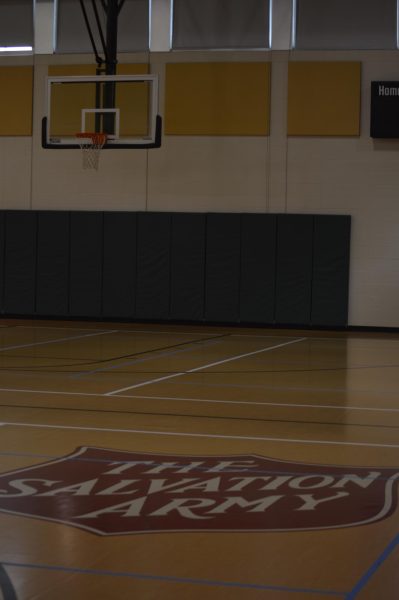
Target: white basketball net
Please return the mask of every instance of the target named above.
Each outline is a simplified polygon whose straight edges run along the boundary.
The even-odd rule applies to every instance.
[[[82,165],[84,169],[93,169],[98,170],[100,153],[107,140],[107,135],[103,133],[78,133],[76,136],[82,152]]]

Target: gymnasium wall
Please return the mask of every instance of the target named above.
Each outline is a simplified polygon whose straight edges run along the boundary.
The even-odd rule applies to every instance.
[[[113,151],[103,153],[99,172],[83,171],[78,151],[56,152],[42,149],[40,139],[46,77],[51,66],[91,64],[93,58],[88,55],[37,55],[33,58],[0,58],[0,67],[33,67],[33,105],[32,136],[26,131],[14,135],[0,134],[0,209],[119,211],[206,212],[305,214],[352,214],[349,304],[349,325],[398,327],[397,308],[399,304],[399,246],[398,242],[399,208],[397,193],[399,186],[398,152],[399,141],[373,141],[369,136],[370,81],[376,79],[397,80],[397,51],[321,51],[221,52],[142,53],[121,55],[121,63],[149,65],[149,71],[160,75],[160,111],[164,116],[168,90],[166,76],[181,69],[189,71],[189,66],[252,63],[254,94],[259,93],[259,82],[267,81],[265,62],[270,72],[270,86],[260,88],[264,99],[270,98],[270,113],[256,119],[258,128],[227,131],[197,130],[204,121],[200,106],[191,114],[184,115],[193,129],[176,130],[170,115],[165,122],[166,132],[160,149],[148,151]],[[320,76],[333,65],[347,63],[349,88],[346,106],[350,103],[349,122],[327,113],[338,105],[328,92],[323,101],[332,130],[297,130],[310,116],[296,114],[289,102],[294,96],[296,74],[303,78],[303,63],[313,63]],[[241,100],[251,114],[256,110],[245,96]],[[309,124],[315,125],[311,110]],[[319,90],[327,90],[325,81]],[[213,123],[221,124],[218,116]]]

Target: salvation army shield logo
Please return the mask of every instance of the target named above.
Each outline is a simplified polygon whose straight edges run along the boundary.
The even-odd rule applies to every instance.
[[[278,531],[338,528],[369,524],[388,518],[396,510],[399,470],[392,468],[366,468],[309,464],[284,461],[253,455],[225,456],[196,456],[141,453],[91,447],[83,447],[60,459],[0,475],[0,511],[67,524],[102,536],[152,532],[217,531]]]

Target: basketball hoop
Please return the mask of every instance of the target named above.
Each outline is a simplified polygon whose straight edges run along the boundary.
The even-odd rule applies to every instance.
[[[80,132],[75,135],[82,151],[82,164],[84,169],[93,169],[97,170],[98,168],[100,153],[107,140],[107,134],[103,133],[89,132]]]

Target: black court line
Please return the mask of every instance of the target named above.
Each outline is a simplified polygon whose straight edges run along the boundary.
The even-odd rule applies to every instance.
[[[339,371],[344,372],[355,370],[380,369],[399,368],[399,364],[395,365],[374,365],[347,367],[332,367],[308,369],[282,369],[274,370],[270,369],[258,370],[244,370],[208,371],[205,372],[199,370],[195,373],[210,375],[261,374],[272,374],[281,373],[285,374],[300,373],[306,373]],[[124,356],[83,363],[58,365],[55,365],[53,370],[50,365],[38,366],[30,366],[0,367],[0,371],[7,372],[11,372],[15,371],[24,372],[57,373],[78,373],[82,371],[60,371],[55,369],[70,367],[87,366],[116,361],[124,358],[128,358],[132,357],[185,345],[187,344],[178,344],[178,345],[146,351]],[[131,371],[118,370],[117,374],[175,374],[177,371],[143,371],[139,370]],[[178,372],[183,374],[192,375],[193,373],[189,371],[180,371]],[[96,374],[109,374],[109,371],[103,371],[99,370]],[[213,337],[205,341],[217,339]],[[154,356],[154,361],[158,358]],[[52,359],[51,356],[46,358]]]
[[[0,590],[2,594],[3,600],[17,600],[17,596],[14,588],[10,578],[7,573],[3,565],[0,562]]]
[[[338,422],[297,420],[285,419],[271,419],[244,417],[197,414],[174,413],[152,412],[100,409],[78,408],[51,406],[13,404],[12,404],[0,404],[1,407],[8,408],[16,408],[38,410],[47,410],[65,412],[83,412],[105,414],[122,414],[148,416],[177,417],[185,418],[204,419],[231,420],[272,423],[316,425],[321,425],[347,427],[371,428],[376,429],[399,429],[399,425],[382,425],[354,423],[346,421],[342,423]],[[113,396],[113,398],[118,398],[118,396]]]
[[[198,339],[193,339],[175,344],[166,346],[162,346],[148,350],[140,351],[133,353],[115,356],[104,359],[91,360],[78,364],[72,363],[61,365],[56,365],[57,368],[62,367],[89,366],[101,364],[121,360],[125,358],[131,358],[176,348],[189,345],[200,345],[201,343],[228,337],[232,334],[227,334],[213,335],[210,337]],[[35,367],[23,366],[17,367],[1,367],[0,371],[28,371],[30,370],[35,371],[41,367],[39,366]],[[42,372],[55,372],[51,370],[47,371],[44,368]],[[55,357],[47,356],[47,359],[51,360]],[[18,354],[17,356],[12,356],[12,358],[18,358]],[[51,368],[51,365],[47,365],[48,368]],[[75,359],[79,361],[83,359]]]
[[[62,356],[53,357],[48,355],[39,355],[35,353],[33,357],[32,354],[28,355],[15,354],[11,354],[1,353],[2,358],[19,359],[33,359],[31,358],[49,360],[49,359],[64,360],[71,360],[71,356],[66,357]],[[79,357],[74,355],[73,358],[75,360],[80,361],[95,360],[90,357]]]

